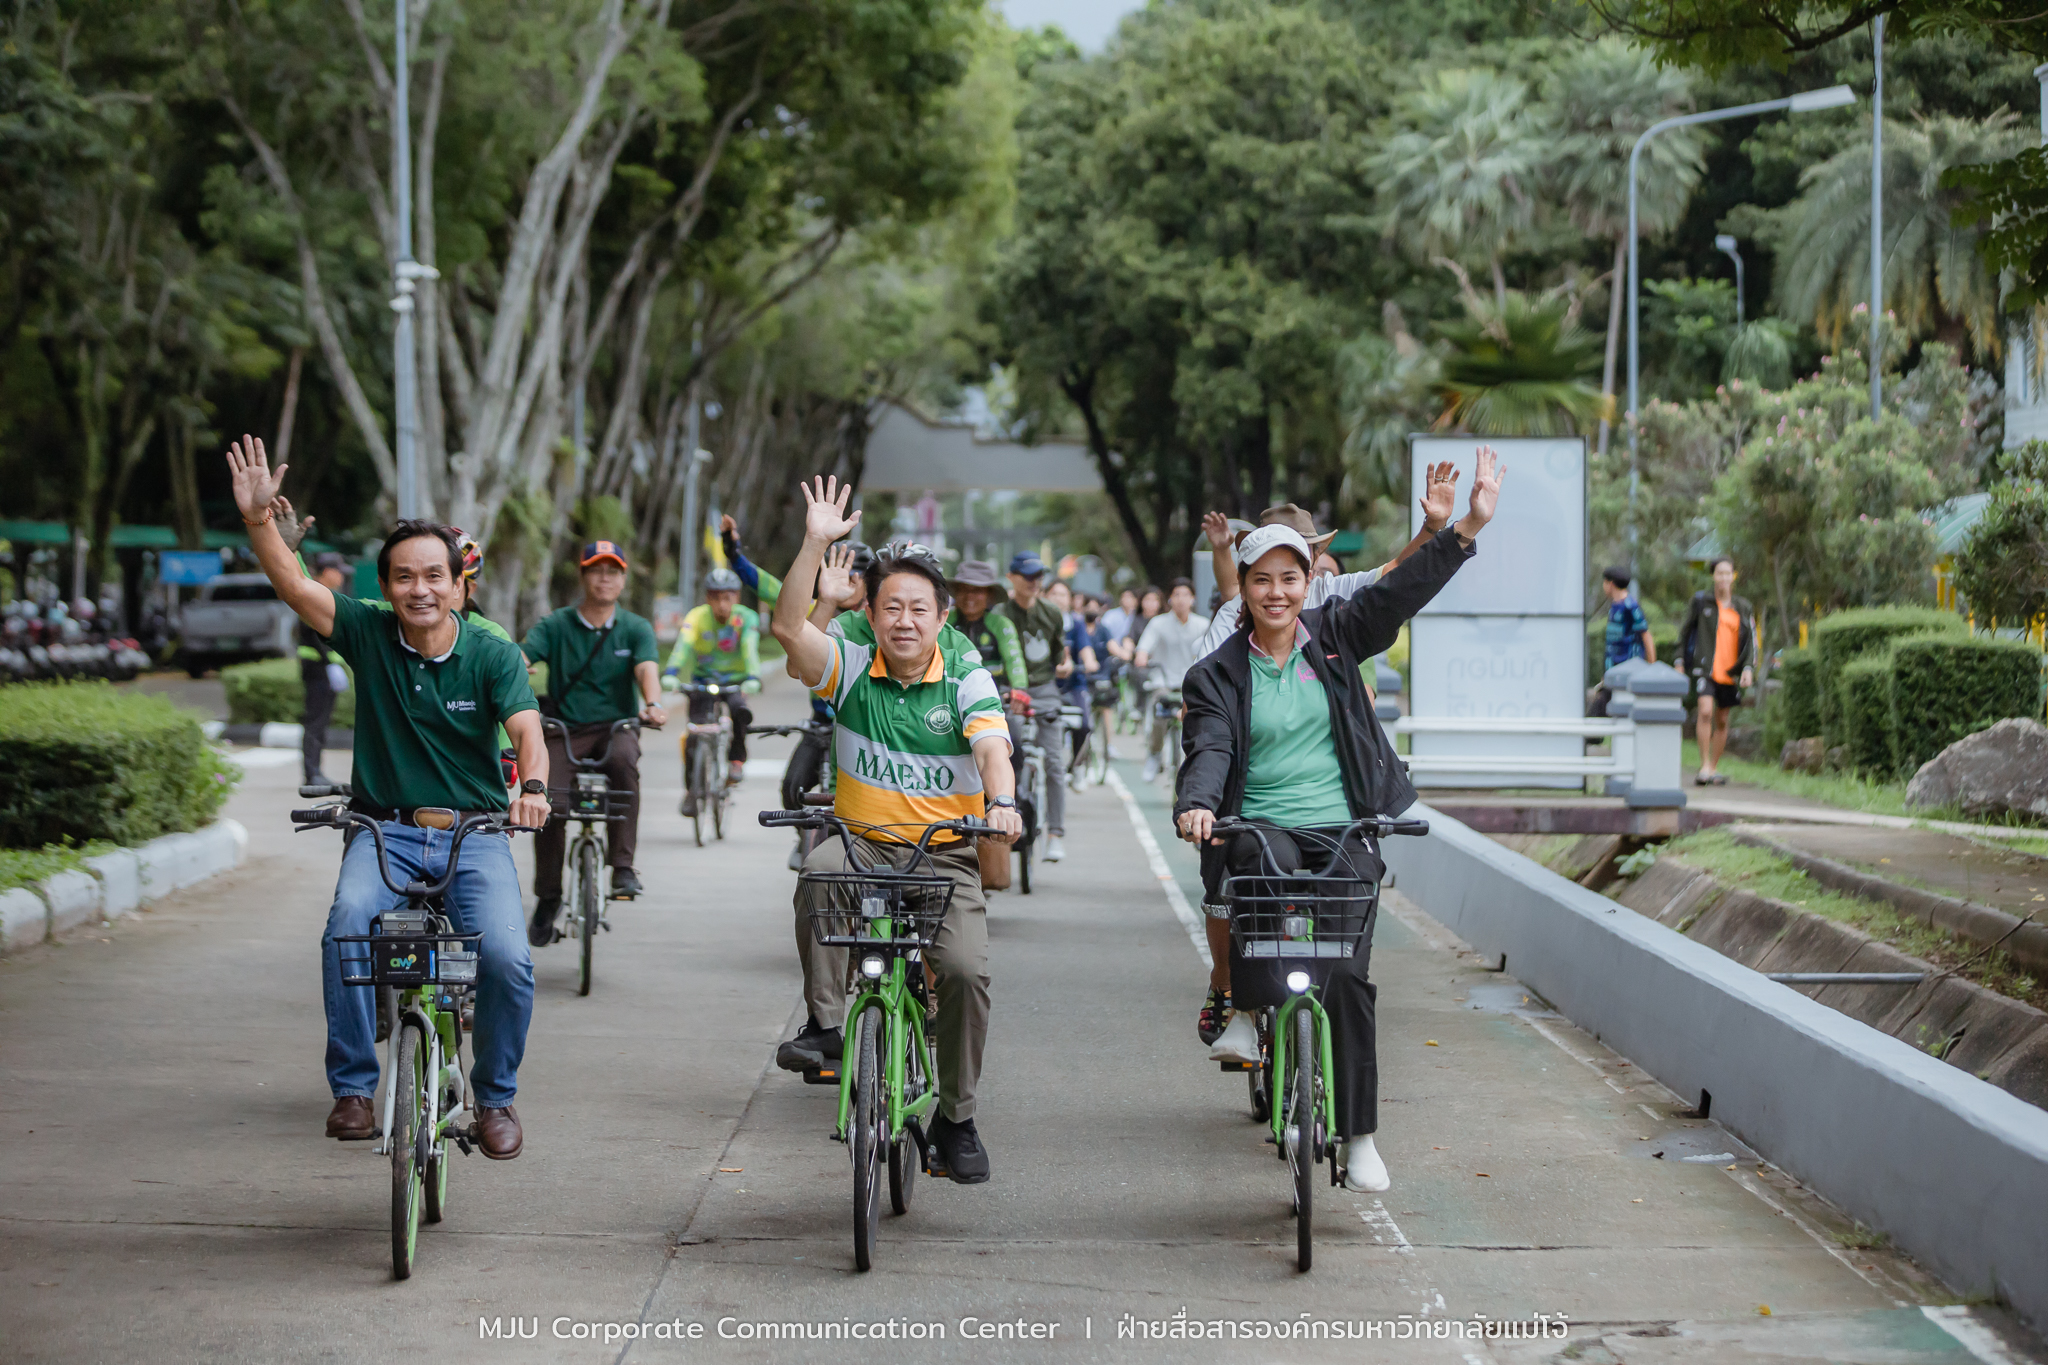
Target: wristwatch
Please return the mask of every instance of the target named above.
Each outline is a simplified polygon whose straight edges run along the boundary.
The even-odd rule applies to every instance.
[[[547,790],[546,785],[542,780],[535,778],[528,778],[522,782],[521,789],[522,794],[527,795],[544,796]]]
[[[998,796],[986,799],[986,808],[1000,808],[1017,809],[1017,802],[1013,797],[1005,796]]]

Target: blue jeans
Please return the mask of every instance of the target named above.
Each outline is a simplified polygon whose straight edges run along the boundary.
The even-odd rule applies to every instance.
[[[459,869],[445,896],[445,912],[458,933],[482,933],[471,1077],[477,1107],[503,1107],[512,1103],[531,1016],[534,979],[520,889],[507,835],[470,834],[463,842]],[[382,881],[373,839],[360,831],[349,839],[322,943],[324,997],[328,1028],[326,1067],[333,1097],[374,1097],[380,1073],[374,1040],[376,988],[342,984],[336,936],[369,934],[372,917],[406,904]],[[394,879],[433,881],[445,870],[453,833],[386,822],[381,826]]]

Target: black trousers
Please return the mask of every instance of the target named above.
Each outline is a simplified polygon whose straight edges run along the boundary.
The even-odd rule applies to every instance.
[[[1221,849],[1221,870],[1229,875],[1255,875],[1263,873],[1304,871],[1318,875],[1357,877],[1331,890],[1344,895],[1367,895],[1366,882],[1374,898],[1355,954],[1343,960],[1318,992],[1331,1026],[1335,1072],[1336,1136],[1348,1139],[1377,1131],[1376,986],[1368,980],[1372,937],[1377,921],[1377,891],[1385,870],[1371,840],[1354,834],[1337,851],[1324,841],[1294,840],[1286,830],[1271,826],[1265,834],[1273,864],[1265,863],[1259,841],[1251,835],[1238,835]],[[1316,827],[1334,840],[1343,826]]]
[[[535,836],[535,898],[559,900],[562,894],[563,866],[571,822],[563,818],[567,797],[555,795],[556,790],[573,790],[575,767],[569,760],[570,749],[579,758],[591,758],[604,751],[610,731],[610,721],[569,727],[569,748],[564,748],[559,730],[547,729],[550,797],[554,815]],[[609,757],[602,770],[611,791],[630,793],[633,798],[625,818],[607,821],[608,862],[612,868],[631,868],[636,850],[639,784],[638,763],[640,749],[638,732],[622,731],[611,739]]]
[[[325,662],[303,659],[299,660],[304,696],[302,751],[304,782],[311,783],[321,770],[322,756],[337,697],[330,686]]]
[[[800,808],[802,795],[821,787],[823,783],[823,763],[829,751],[827,740],[807,732],[800,737],[783,775],[780,794],[784,810]]]
[[[753,717],[743,694],[734,693],[719,698],[695,694],[689,697],[689,719],[692,724],[707,724],[715,719],[718,705],[722,700],[727,706],[733,719],[733,733],[729,749],[730,760],[744,762],[747,757],[746,736]]]

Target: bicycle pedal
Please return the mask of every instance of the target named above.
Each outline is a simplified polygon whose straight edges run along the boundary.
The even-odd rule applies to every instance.
[[[834,1066],[805,1069],[801,1074],[805,1083],[812,1085],[839,1085],[840,1075],[838,1067]]]
[[[1220,1060],[1219,1065],[1220,1070],[1226,1072],[1245,1072],[1259,1070],[1258,1065],[1237,1060]]]

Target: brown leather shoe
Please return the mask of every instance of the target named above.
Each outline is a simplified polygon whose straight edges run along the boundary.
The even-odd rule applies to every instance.
[[[326,1121],[326,1135],[331,1138],[347,1141],[366,1140],[376,1136],[376,1125],[372,1103],[368,1098],[360,1096],[346,1096],[336,1099]]]
[[[481,1148],[486,1156],[495,1160],[509,1160],[518,1157],[523,1147],[523,1135],[516,1112],[511,1106],[500,1108],[481,1108],[478,1112],[478,1123]]]

